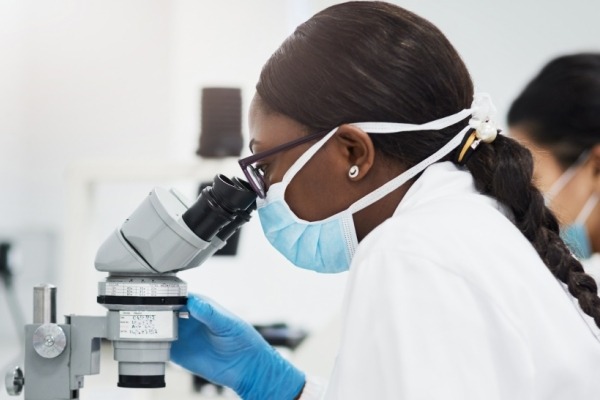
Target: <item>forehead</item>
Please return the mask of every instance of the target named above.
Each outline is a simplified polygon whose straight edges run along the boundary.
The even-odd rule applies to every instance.
[[[303,136],[307,135],[307,128],[303,125],[289,117],[268,109],[259,97],[255,96],[251,103],[249,113],[250,149],[254,152],[259,152],[290,141]]]

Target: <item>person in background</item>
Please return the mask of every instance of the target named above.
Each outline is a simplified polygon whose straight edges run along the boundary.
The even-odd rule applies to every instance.
[[[572,251],[582,262],[587,272],[600,282],[600,159],[600,53],[580,53],[560,56],[548,62],[527,85],[511,105],[507,118],[511,136],[519,141],[532,151],[534,159],[534,176],[536,183],[545,195],[547,203],[557,216],[562,226],[561,235]]]
[[[600,397],[600,304],[595,283],[559,237],[559,223],[532,182],[533,164],[531,153],[514,140],[498,133],[490,96],[474,92],[472,80],[460,56],[440,30],[426,20],[398,6],[384,2],[362,1],[337,4],[314,15],[285,40],[263,67],[249,113],[251,155],[239,163],[257,195],[257,211],[267,240],[296,266],[322,273],[348,272],[341,340],[335,365],[327,384],[297,369],[261,338],[254,328],[208,298],[192,294],[188,300],[189,319],[180,319],[178,340],[172,344],[172,361],[213,382],[230,387],[243,399],[335,399],[588,400]],[[486,26],[465,21],[464,29],[476,32]]]

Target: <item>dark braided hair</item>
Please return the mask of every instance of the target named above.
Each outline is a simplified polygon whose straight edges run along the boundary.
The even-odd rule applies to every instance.
[[[473,84],[463,61],[445,36],[430,22],[400,7],[385,2],[357,1],[334,5],[320,12],[301,25],[284,42],[263,67],[256,89],[262,103],[270,111],[285,115],[306,126],[307,132],[330,129],[341,124],[366,121],[423,123],[451,115],[470,106],[473,99]],[[578,300],[584,312],[593,317],[600,328],[600,299],[596,295],[596,285],[593,279],[584,273],[581,265],[572,255],[560,238],[557,219],[545,205],[541,194],[532,184],[533,163],[530,152],[511,139],[500,135],[492,144],[481,144],[465,164],[471,172],[478,190],[497,199],[512,211],[516,225],[532,244],[552,273],[567,285],[570,291]],[[424,131],[409,135],[370,135],[377,151],[409,168],[441,148],[466,125],[466,121],[439,131]]]
[[[499,135],[492,145],[481,145],[465,163],[474,178],[476,188],[482,193],[492,196],[512,210],[514,223],[532,244],[544,262],[555,276],[567,285],[570,293],[577,298],[581,309],[587,314],[594,318],[596,325],[600,327],[600,299],[597,295],[597,286],[595,280],[584,272],[582,265],[572,254],[559,235],[559,223],[554,214],[546,207],[543,196],[533,183],[533,161],[531,153],[513,139]]]

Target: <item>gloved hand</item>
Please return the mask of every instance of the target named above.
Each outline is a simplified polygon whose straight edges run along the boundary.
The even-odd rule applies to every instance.
[[[192,372],[214,383],[232,388],[242,399],[249,400],[259,399],[288,400],[296,399],[305,384],[305,376],[268,344],[252,326],[233,315],[209,299],[195,295],[189,295],[187,305],[187,309],[190,315],[190,319],[179,318],[179,339],[172,344],[171,353],[171,360]]]

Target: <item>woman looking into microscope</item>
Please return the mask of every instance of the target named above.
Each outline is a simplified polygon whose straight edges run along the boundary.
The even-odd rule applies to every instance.
[[[172,347],[173,361],[211,381],[231,387],[244,399],[544,399],[588,399],[598,397],[600,362],[600,300],[596,295],[596,285],[559,237],[559,223],[532,182],[532,154],[512,139],[499,134],[489,96],[474,93],[470,75],[455,49],[434,25],[413,13],[389,3],[368,1],[337,4],[320,12],[298,27],[264,65],[250,110],[251,157],[239,161],[259,197],[258,212],[267,240],[296,266],[324,273],[349,271],[341,342],[335,367],[326,385],[298,370],[268,345],[253,328],[205,297],[190,296],[187,307],[192,318],[180,321],[179,340]]]

